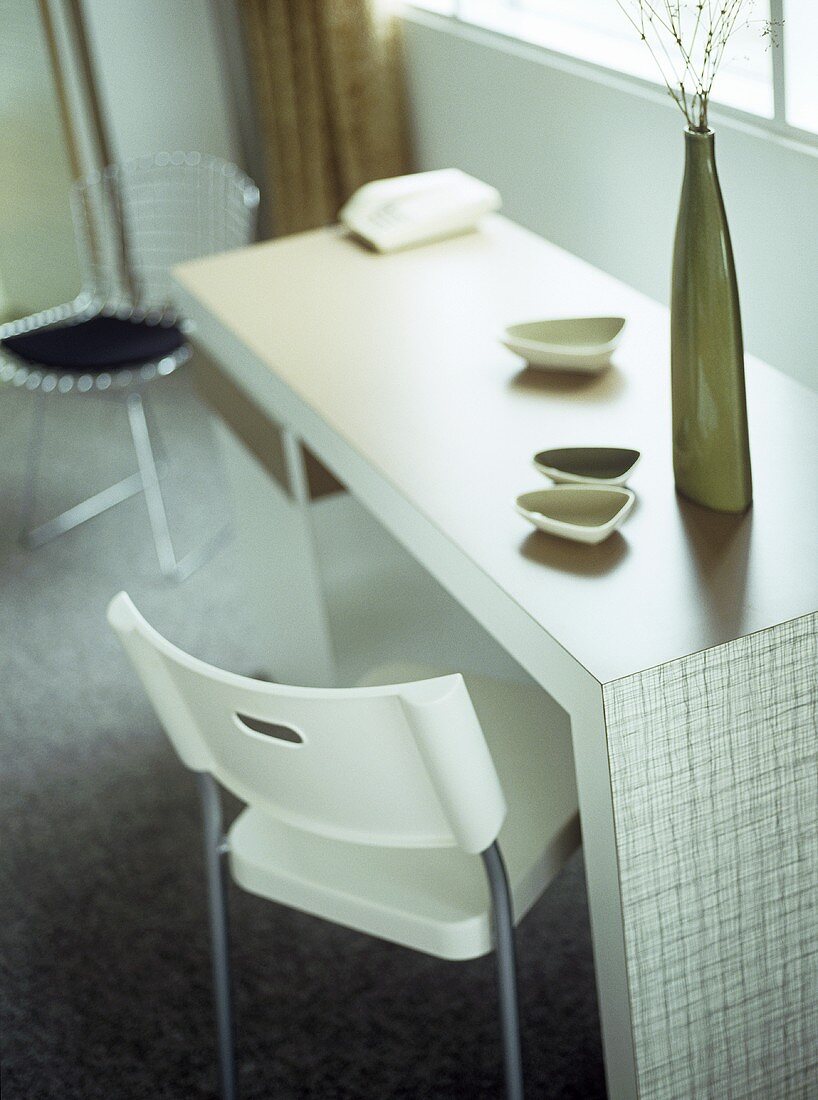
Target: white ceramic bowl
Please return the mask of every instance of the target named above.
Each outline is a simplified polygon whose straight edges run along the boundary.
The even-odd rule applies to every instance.
[[[565,447],[543,451],[534,456],[533,462],[536,468],[557,483],[614,486],[625,485],[640,458],[640,452],[632,449],[609,447]]]
[[[624,487],[600,487],[588,485],[559,485],[523,494],[516,499],[516,510],[537,528],[559,537],[589,544],[601,543],[622,524],[634,505],[635,493]]]
[[[530,366],[540,369],[556,371],[598,372],[610,365],[611,357],[618,344],[625,325],[625,319],[621,317],[582,317],[535,321],[511,325],[505,329],[502,339],[504,345],[527,360]]]

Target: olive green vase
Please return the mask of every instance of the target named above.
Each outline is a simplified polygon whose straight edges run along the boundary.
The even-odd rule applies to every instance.
[[[731,243],[715,161],[713,132],[685,131],[685,170],[674,246],[671,315],[671,348],[673,463],[677,491],[690,500],[717,512],[743,513],[753,501],[745,391],[743,345],[738,291]]]

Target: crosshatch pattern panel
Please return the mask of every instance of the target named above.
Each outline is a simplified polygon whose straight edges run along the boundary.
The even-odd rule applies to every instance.
[[[818,1098],[818,615],[811,615],[606,685],[604,692],[640,1100]]]

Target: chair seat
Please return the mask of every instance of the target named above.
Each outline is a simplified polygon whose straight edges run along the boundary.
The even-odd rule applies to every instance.
[[[250,807],[241,813],[229,832],[231,872],[237,883],[248,891],[353,928],[442,958],[467,959],[487,953],[492,947],[488,889],[481,859],[458,848],[406,849],[372,847],[328,839],[286,825]],[[506,861],[513,896],[515,921],[522,918],[580,842],[572,751],[564,723],[552,719],[554,704],[536,687],[467,676],[466,681],[510,808],[498,841]],[[408,682],[441,674],[436,670],[398,666],[373,670],[360,686]]]
[[[172,325],[150,324],[144,321],[99,315],[79,323],[57,325],[6,338],[1,345],[21,360],[58,370],[87,372],[108,372],[161,359],[182,347],[186,341],[178,327]]]

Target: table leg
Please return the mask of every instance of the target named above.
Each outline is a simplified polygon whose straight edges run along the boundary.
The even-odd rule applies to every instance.
[[[582,690],[575,693],[569,708],[577,781],[584,861],[593,944],[595,971],[609,1100],[633,1100],[637,1097],[635,1064],[618,863],[602,689],[586,683]]]

